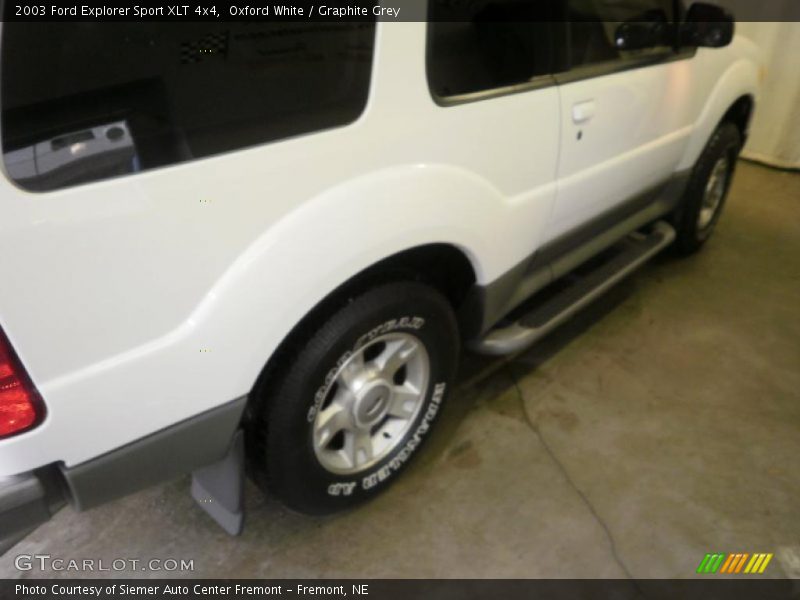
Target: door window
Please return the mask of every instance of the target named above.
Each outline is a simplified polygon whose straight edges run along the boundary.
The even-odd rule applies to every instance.
[[[434,95],[443,98],[498,89],[525,83],[537,77],[552,73],[553,65],[551,18],[554,4],[548,0],[482,0],[463,2],[448,0],[429,0],[428,51],[428,81]]]
[[[671,53],[674,39],[674,13],[673,0],[568,0],[569,40],[569,57],[572,68],[583,66]],[[663,23],[665,36],[661,39],[638,50],[619,50],[616,43],[616,34],[619,26],[625,23]]]

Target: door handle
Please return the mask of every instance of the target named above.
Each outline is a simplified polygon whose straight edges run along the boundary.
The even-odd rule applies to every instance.
[[[594,117],[596,110],[596,104],[594,100],[583,102],[574,105],[572,111],[572,116],[574,124],[582,124],[588,122]]]

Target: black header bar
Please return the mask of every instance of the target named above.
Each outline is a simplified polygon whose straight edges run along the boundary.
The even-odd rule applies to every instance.
[[[272,22],[366,22],[376,20],[390,22],[416,22],[429,20],[428,0],[290,0],[273,2],[268,0],[216,1],[210,0],[44,0],[37,2],[27,0],[4,0],[3,21],[43,21],[104,22],[122,21],[199,22],[249,21]],[[800,21],[800,1],[768,0],[713,0],[711,2],[731,9],[738,21]],[[494,0],[430,0],[437,3],[437,19],[450,21],[459,20],[459,15],[508,3]],[[551,4],[552,21],[565,20],[562,0],[527,0],[541,5]],[[517,0],[518,5],[526,0]]]
[[[289,598],[293,599],[338,600],[342,598],[365,600],[457,599],[461,600],[501,598],[505,600],[554,599],[574,600],[599,598],[621,600],[655,599],[660,600],[737,600],[741,599],[786,600],[796,597],[796,582],[776,579],[726,579],[711,577],[705,579],[679,580],[369,580],[223,580],[201,579],[151,580],[119,579],[82,579],[0,580],[0,598],[6,600],[56,598],[60,600],[112,599],[145,600],[172,598],[183,600],[241,600]]]

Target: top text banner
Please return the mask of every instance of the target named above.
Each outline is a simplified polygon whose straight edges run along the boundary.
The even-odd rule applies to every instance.
[[[320,2],[313,0],[298,0],[283,2],[249,1],[229,2],[172,0],[165,1],[89,0],[46,0],[41,2],[6,0],[3,21],[64,21],[87,22],[136,21],[185,22],[263,21],[272,22],[367,22],[371,21],[402,22],[437,20],[447,21],[474,20],[479,17],[481,21],[528,21],[532,20],[569,21],[568,0],[429,0],[437,9],[431,13],[428,0],[336,0]],[[714,3],[729,7],[738,21],[800,21],[800,0],[718,0]]]

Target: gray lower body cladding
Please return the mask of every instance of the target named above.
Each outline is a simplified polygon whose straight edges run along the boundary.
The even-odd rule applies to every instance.
[[[220,460],[225,456],[239,427],[248,398],[243,397],[215,408],[96,458],[70,468],[54,465],[0,481],[0,531],[4,538],[29,530],[50,518],[55,511],[68,501],[78,510],[88,509],[159,483],[173,479]]]
[[[677,173],[661,184],[622,203],[616,207],[542,247],[497,279],[485,286],[475,286],[470,292],[460,311],[461,322],[471,324],[464,336],[469,339],[480,338],[500,320],[534,294],[638,229],[661,218],[677,209],[683,196],[691,174],[690,170]]]

